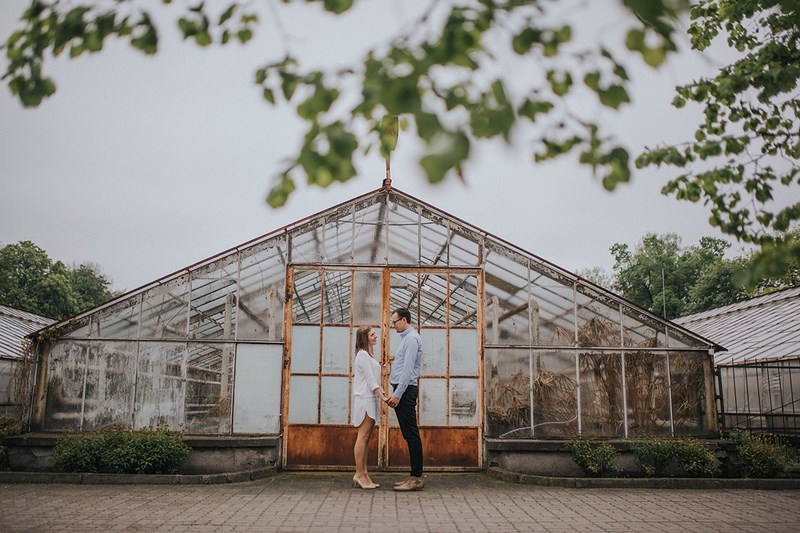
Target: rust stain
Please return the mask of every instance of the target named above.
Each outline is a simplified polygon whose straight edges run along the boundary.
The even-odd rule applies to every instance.
[[[424,466],[429,467],[479,467],[479,455],[478,430],[474,428],[420,428],[420,434],[423,445]],[[390,428],[389,435],[389,467],[405,466],[409,464],[408,450],[399,428]]]
[[[286,466],[309,466],[354,465],[353,449],[357,435],[357,428],[349,426],[311,426],[289,425],[286,431],[285,437],[287,444]],[[368,465],[373,467],[377,466],[378,432],[374,430],[368,448]]]

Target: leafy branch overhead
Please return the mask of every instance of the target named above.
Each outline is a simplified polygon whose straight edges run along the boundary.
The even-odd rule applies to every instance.
[[[702,79],[678,88],[673,104],[678,109],[695,102],[704,108],[704,121],[697,127],[694,140],[683,144],[649,149],[635,160],[637,167],[668,165],[680,169],[682,173],[668,183],[662,192],[678,199],[704,203],[710,210],[710,223],[740,240],[760,245],[762,252],[752,271],[751,283],[777,269],[791,257],[800,258],[800,246],[795,233],[787,232],[800,218],[800,203],[775,203],[800,184],[800,102],[797,97],[800,74],[800,28],[797,3],[778,0],[704,0],[692,8],[689,34],[694,48],[703,51],[717,38],[726,38],[729,46],[739,52],[738,60],[720,69],[713,79]]]
[[[557,1],[484,0],[451,4],[434,0],[409,33],[396,35],[389,46],[373,47],[358,63],[336,71],[308,71],[293,54],[258,70],[255,77],[267,102],[276,105],[287,102],[308,126],[300,151],[279,174],[268,199],[271,206],[283,205],[300,179],[323,187],[335,181],[346,181],[355,175],[353,158],[357,151],[381,148],[380,121],[385,114],[400,116],[402,126],[411,127],[427,148],[419,163],[430,182],[439,182],[452,172],[461,176],[475,140],[499,137],[510,142],[520,122],[536,122],[542,135],[533,141],[532,155],[538,162],[578,150],[580,161],[594,168],[608,189],[631,178],[627,152],[590,119],[579,116],[560,104],[576,92],[575,81],[579,79],[601,104],[615,110],[629,101],[626,70],[607,49],[574,50],[571,24],[544,22]],[[10,64],[3,78],[25,106],[36,106],[56,91],[55,81],[45,74],[44,63],[49,54],[57,56],[67,51],[71,57],[102,51],[106,39],[116,36],[147,55],[158,52],[159,35],[151,5],[141,1],[85,1],[34,0],[22,16],[22,25],[4,44]],[[259,17],[252,2],[226,2],[214,12],[203,2],[184,4],[176,23],[184,38],[202,46],[250,41]],[[672,20],[687,8],[687,0],[625,0],[621,3],[634,14],[625,43],[653,66],[659,66],[674,48]],[[497,57],[516,57],[520,67],[529,71],[527,86],[510,88],[507,73],[497,71]],[[306,0],[338,15],[357,7],[356,0]],[[370,131],[367,137],[356,132]]]
[[[462,2],[431,0],[409,30],[390,37],[388,44],[376,44],[346,67],[316,70],[305,68],[302,58],[291,53],[258,69],[254,78],[269,105],[289,105],[306,126],[300,149],[277,174],[268,202],[273,206],[283,205],[301,180],[321,187],[356,176],[354,156],[374,150],[383,152],[381,122],[386,115],[399,117],[399,125],[421,140],[425,151],[418,162],[430,182],[441,182],[449,175],[463,176],[476,142],[494,138],[512,142],[535,130],[527,142],[534,163],[573,153],[611,190],[630,179],[633,158],[637,167],[671,165],[681,172],[662,191],[681,200],[703,201],[710,209],[710,223],[729,235],[764,247],[763,270],[774,269],[786,254],[800,256],[800,244],[781,236],[800,216],[800,204],[773,206],[778,190],[797,190],[800,147],[797,92],[800,13],[797,0],[699,0],[690,7],[690,0],[612,0],[629,12],[622,44],[651,67],[659,67],[676,47],[676,20],[688,12],[693,20],[688,32],[695,49],[703,51],[719,36],[742,55],[738,60],[720,70],[717,76],[677,88],[676,107],[699,103],[705,114],[693,140],[684,144],[653,148],[634,158],[596,118],[597,112],[580,112],[572,102],[590,93],[600,106],[615,111],[629,102],[630,80],[622,58],[629,61],[632,54],[613,52],[597,43],[582,50],[572,38],[576,28],[580,9],[564,15],[563,1],[551,0],[474,0]],[[45,60],[68,52],[70,57],[99,52],[110,37],[121,39],[147,55],[158,52],[160,32],[155,22],[171,15],[184,38],[201,46],[251,41],[259,21],[278,15],[275,4],[244,1],[177,0],[169,9],[150,0],[33,0],[21,19],[19,28],[2,45],[9,63],[3,79],[24,106],[36,106],[56,91],[55,81],[45,73]],[[367,0],[282,0],[283,4],[306,4],[337,16],[355,9]]]

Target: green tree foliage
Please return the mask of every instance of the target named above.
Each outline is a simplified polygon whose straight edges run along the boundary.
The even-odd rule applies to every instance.
[[[758,245],[762,251],[753,260],[747,281],[752,285],[762,277],[785,269],[787,261],[800,258],[800,240],[783,235],[795,221],[800,220],[800,202],[786,206],[773,201],[800,186],[800,101],[797,96],[800,65],[800,2],[785,0],[702,0],[692,7],[689,33],[693,48],[704,51],[715,40],[726,39],[728,46],[738,52],[738,59],[722,68],[713,79],[702,79],[678,88],[672,105],[682,109],[689,101],[704,107],[704,121],[697,126],[694,140],[683,144],[649,149],[635,160],[638,167],[668,165],[682,169],[682,173],[666,185],[662,192],[681,200],[704,203],[711,210],[710,223],[738,240]]]
[[[672,318],[731,303],[749,295],[735,283],[735,274],[746,265],[741,259],[727,260],[723,256],[729,244],[719,239],[702,237],[698,246],[682,247],[680,238],[675,234],[657,235],[648,233],[632,251],[627,244],[616,243],[610,249],[614,258],[615,288],[624,297],[656,314]]]
[[[630,179],[630,156],[597,121],[593,110],[582,115],[566,102],[580,87],[593,93],[600,105],[616,110],[629,102],[627,71],[615,55],[599,45],[580,50],[571,43],[573,30],[557,0],[477,0],[469,2],[432,1],[411,29],[369,49],[360,61],[338,69],[308,70],[291,51],[283,59],[258,69],[254,77],[268,103],[291,106],[308,127],[300,151],[277,175],[267,201],[273,206],[283,205],[300,180],[323,187],[355,176],[353,158],[357,150],[383,149],[380,122],[385,115],[400,116],[401,126],[411,127],[427,148],[419,163],[430,182],[439,182],[449,175],[461,176],[475,141],[494,137],[510,141],[518,124],[535,121],[541,134],[533,140],[532,158],[539,161],[577,152],[580,162],[591,167],[608,189]],[[4,46],[9,65],[3,79],[25,106],[36,106],[56,91],[55,81],[45,73],[45,58],[67,53],[71,58],[101,51],[108,38],[120,38],[147,55],[158,52],[159,35],[152,3],[136,0],[34,0],[22,16],[19,29],[9,36]],[[186,3],[163,11],[177,15],[177,26],[184,38],[202,46],[250,41],[259,18],[259,4],[229,0],[221,3]],[[629,12],[625,45],[653,67],[659,66],[674,48],[674,20],[688,9],[688,0],[616,0]],[[529,76],[524,87],[510,87],[509,73],[497,70],[497,57],[512,57],[538,75]],[[304,0],[336,15],[351,11],[366,0]],[[301,0],[282,0],[287,5]]]
[[[30,241],[21,242],[0,247],[0,303],[31,312],[57,319],[64,318],[108,300],[115,295],[109,290],[110,281],[100,270],[97,265],[86,263],[74,268],[70,269],[60,261],[52,262],[46,252]]]

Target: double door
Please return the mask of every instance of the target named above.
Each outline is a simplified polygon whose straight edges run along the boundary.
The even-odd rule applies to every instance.
[[[287,273],[291,301],[286,307],[286,337],[282,418],[283,441],[282,462],[285,469],[353,469],[353,447],[358,429],[352,426],[352,389],[355,334],[360,326],[369,326],[380,335],[374,356],[382,365],[382,388],[390,393],[389,370],[401,338],[390,326],[390,314],[398,307],[408,307],[423,343],[423,359],[419,384],[418,417],[426,468],[432,470],[468,470],[482,467],[482,312],[480,271],[472,269],[342,268],[294,265]],[[374,470],[400,470],[408,468],[408,452],[392,408],[381,403],[381,425],[374,431],[369,447],[369,461]]]

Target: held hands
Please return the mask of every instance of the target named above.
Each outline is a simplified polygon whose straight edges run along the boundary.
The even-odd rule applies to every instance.
[[[395,408],[399,403],[400,399],[395,396],[390,396],[392,397],[387,397],[387,398],[386,402],[389,407]]]

